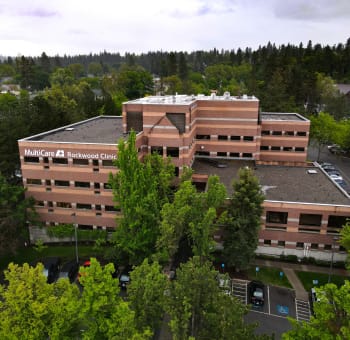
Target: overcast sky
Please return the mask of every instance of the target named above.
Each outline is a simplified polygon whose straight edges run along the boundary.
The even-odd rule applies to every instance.
[[[98,53],[105,50],[109,52],[133,52],[137,53],[160,50],[167,51],[187,51],[217,49],[233,49],[250,47],[254,49],[270,41],[278,45],[290,43],[295,44],[306,44],[310,40],[315,43],[334,45],[340,42],[344,44],[350,36],[350,0],[171,0],[44,0],[0,0],[0,55],[6,56],[29,55],[39,55],[44,51],[49,55]]]

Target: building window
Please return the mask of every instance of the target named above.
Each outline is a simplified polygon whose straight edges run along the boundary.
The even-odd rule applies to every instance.
[[[101,211],[101,205],[96,205],[95,208],[95,210],[100,211]]]
[[[46,187],[47,186],[51,186],[51,180],[45,180]]]
[[[291,152],[292,151],[292,147],[283,147],[283,151]]]
[[[296,244],[296,248],[304,248],[304,243],[302,242],[297,242]]]
[[[53,206],[53,202],[51,201],[48,202],[48,207],[52,208]]]
[[[228,140],[228,136],[224,135],[219,135],[218,138],[218,140]]]
[[[112,188],[110,184],[108,183],[104,183],[103,185],[104,189],[109,190],[113,189]]]
[[[242,156],[244,158],[252,158],[252,153],[243,153]]]
[[[319,247],[320,246],[316,243],[311,243],[311,249],[317,250]]]
[[[264,240],[264,245],[271,245],[271,240]]]
[[[254,141],[254,137],[252,136],[244,136],[243,139],[243,141]]]
[[[275,223],[286,224],[288,219],[288,213],[286,212],[281,212],[267,211],[266,214],[266,221],[269,223]]]
[[[306,136],[306,132],[303,132],[299,131],[295,134],[298,136]]]
[[[35,206],[42,207],[44,207],[44,201],[36,201],[35,204]]]
[[[54,182],[55,186],[64,187],[68,187],[70,186],[70,182],[69,181],[61,180],[55,180]]]
[[[53,158],[52,161],[52,163],[56,164],[67,165],[68,163],[68,159],[66,158]]]
[[[227,152],[217,152],[217,156],[222,157],[227,157]]]
[[[272,146],[271,149],[271,151],[279,151],[282,149],[278,146]]]
[[[261,151],[268,151],[269,150],[269,146],[267,146],[261,145],[260,148]]]
[[[268,130],[262,130],[261,135],[270,135],[270,131]]]
[[[113,212],[111,211],[117,212],[115,211],[119,211],[121,210],[113,206],[107,205],[105,207],[105,211],[108,212]]]
[[[91,225],[85,225],[79,224],[78,227],[78,229],[83,230],[93,230],[93,226]]]
[[[155,153],[159,155],[163,156],[163,147],[161,146],[152,146],[151,149],[151,153],[153,154]]]
[[[44,163],[49,163],[49,158],[48,157],[44,157],[43,159]]]
[[[24,158],[24,162],[29,163],[39,163],[39,157],[33,157],[25,156]]]
[[[102,160],[102,166],[109,167],[113,167],[114,165],[112,160]]]
[[[282,131],[274,131],[273,130],[272,135],[277,136],[281,136],[282,135]]]
[[[332,250],[332,245],[330,244],[325,244],[324,246],[324,250],[330,250],[328,251]]]
[[[240,141],[241,140],[241,136],[231,136],[230,139],[234,141]]]
[[[179,157],[179,148],[173,147],[167,147],[167,157],[170,157],[168,156],[176,158]]]
[[[210,153],[207,151],[196,151],[195,155],[196,154],[198,156],[210,156]]]
[[[69,209],[67,208],[72,208],[72,207],[71,203],[67,202],[57,202],[56,205],[58,208],[65,208]]]
[[[287,136],[294,136],[294,131],[286,131],[285,134]]]
[[[301,147],[296,147],[295,150],[297,152],[304,152],[305,150],[305,148]]]
[[[278,246],[281,247],[285,247],[285,241],[280,241],[279,239],[278,244]]]
[[[93,161],[93,166],[99,166],[99,160],[95,159]]]
[[[328,227],[332,227],[341,228],[345,225],[348,218],[348,217],[345,216],[329,215],[328,220]]]
[[[74,157],[73,161],[73,165],[80,165],[85,166],[89,165],[89,160],[87,159],[75,159]]]
[[[299,221],[299,225],[317,226],[321,226],[322,219],[322,215],[316,214],[300,214]]]
[[[239,155],[241,154],[232,152],[228,155],[230,155],[230,157],[238,158],[241,156]]]
[[[90,188],[90,182],[86,182],[76,181],[75,183],[75,187],[84,188]]]
[[[345,247],[340,245],[339,246],[339,251],[342,252],[346,252],[347,251]]]
[[[90,210],[92,209],[92,205],[90,204],[77,203],[76,206],[77,209]]]
[[[100,189],[100,183],[94,183],[94,189]]]
[[[27,185],[40,185],[42,184],[41,179],[34,179],[28,178],[27,181]]]
[[[210,140],[210,135],[196,135],[196,139],[203,140]]]

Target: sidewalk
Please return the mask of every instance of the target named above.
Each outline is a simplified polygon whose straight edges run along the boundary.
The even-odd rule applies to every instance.
[[[268,267],[277,267],[282,269],[292,286],[295,291],[296,299],[308,301],[308,292],[304,288],[301,282],[295,272],[296,271],[305,271],[309,272],[324,273],[328,275],[330,268],[311,265],[300,264],[288,263],[280,261],[274,261],[268,260],[256,259],[255,262],[256,265]],[[350,274],[346,269],[333,268],[332,271],[333,274],[344,276],[350,276]]]

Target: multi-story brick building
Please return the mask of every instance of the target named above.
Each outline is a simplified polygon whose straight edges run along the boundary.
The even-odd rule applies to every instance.
[[[116,225],[116,217],[120,213],[115,210],[111,191],[108,186],[108,174],[115,169],[112,162],[117,153],[117,142],[132,129],[138,133],[136,142],[140,159],[145,153],[156,152],[166,157],[171,156],[179,174],[185,165],[195,169],[194,181],[205,183],[207,176],[212,173],[218,173],[229,189],[232,178],[236,176],[235,168],[243,162],[255,167],[262,184],[266,190],[265,211],[262,217],[259,252],[274,254],[281,253],[303,255],[307,251],[313,256],[321,258],[329,257],[329,245],[333,245],[333,237],[338,234],[340,225],[350,214],[350,201],[348,196],[338,188],[318,167],[314,175],[306,171],[312,169],[306,162],[310,122],[301,115],[294,113],[260,113],[258,99],[252,96],[232,97],[227,93],[222,96],[188,96],[182,95],[149,97],[130,101],[123,104],[123,117],[98,117],[20,140],[19,145],[23,178],[28,194],[36,199],[38,213],[46,224],[74,223],[85,229],[113,229]],[[312,200],[306,193],[314,193]],[[343,257],[337,252],[336,256]]]

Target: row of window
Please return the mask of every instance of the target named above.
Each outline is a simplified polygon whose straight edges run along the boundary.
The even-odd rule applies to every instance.
[[[102,206],[100,205],[96,205],[95,204],[94,209],[92,204],[80,203],[76,203],[76,209],[81,210],[91,210],[95,209],[97,211],[102,211]],[[56,207],[59,208],[71,209],[72,207],[72,203],[68,202],[56,202]],[[110,212],[116,212],[120,211],[120,208],[113,206],[109,205],[105,205],[103,211]],[[43,207],[45,206],[45,202],[43,201],[36,201],[35,205],[39,207]],[[50,201],[47,202],[47,207],[50,208],[54,208],[54,202]]]
[[[66,158],[52,158],[52,164],[67,165],[68,165],[68,159]],[[88,166],[89,164],[89,159],[73,159],[73,165]],[[24,158],[24,162],[27,163],[40,163],[40,161],[39,157],[25,156]],[[107,167],[113,167],[113,161],[111,160],[102,160],[100,165]],[[95,159],[92,160],[92,165],[95,166],[99,166],[100,164],[99,160]],[[48,164],[49,164],[49,160],[48,156],[43,158],[43,163]]]
[[[179,157],[179,148],[177,147],[167,147],[166,150],[166,156],[169,157]],[[152,154],[155,153],[160,155],[163,156],[163,146],[152,146],[151,148],[151,152]]]
[[[300,214],[299,219],[299,225],[310,226],[321,226],[322,222],[322,214]],[[288,212],[284,212],[266,211],[266,223],[270,223],[287,224],[288,218]],[[345,216],[329,215],[328,218],[328,227],[332,227],[340,228],[347,223],[346,222],[349,217]]]
[[[239,141],[243,140],[244,141],[251,142],[249,141],[254,141],[254,136],[240,136],[236,135],[232,136],[224,135],[218,135],[217,139],[220,140],[224,140]],[[196,139],[199,140],[209,140],[211,139],[211,135],[196,135]]]
[[[305,148],[303,147],[291,147],[271,146],[261,145],[260,148],[261,151],[278,151],[291,152],[295,151],[296,152],[305,152]]]
[[[108,232],[114,232],[115,230],[115,228],[114,227],[110,227],[96,226],[95,229],[93,225],[77,224],[78,229],[83,230],[105,230]],[[46,222],[46,225],[51,226],[55,226],[60,224],[56,222],[55,222]]]
[[[240,153],[242,154],[235,152],[217,152],[216,155],[218,157],[224,157],[243,158],[252,158],[254,154],[250,153]],[[197,156],[214,156],[215,158],[215,152],[214,154],[209,152],[210,151],[196,151],[195,154]]]
[[[316,250],[321,249],[320,245],[317,243],[306,244],[303,242],[296,242],[295,246],[296,246],[297,249],[305,249],[307,246],[307,249]],[[332,250],[332,245],[330,244],[326,244],[323,246],[323,250],[328,250],[328,251]],[[280,241],[277,241],[277,246],[280,247],[285,247],[285,244],[286,242],[282,240],[278,240]],[[265,239],[264,241],[264,245],[269,246],[271,246],[272,243],[271,240]],[[345,251],[345,248],[341,246],[339,246],[339,251]]]
[[[75,181],[74,183],[74,187],[79,188],[90,188],[93,186],[94,189],[97,190],[101,189],[101,183],[97,183],[97,182],[93,183],[80,181]],[[70,187],[70,181],[64,180],[55,180],[54,179],[53,184],[58,187]],[[41,179],[37,179],[29,178],[26,181],[27,185],[42,185],[43,183]],[[109,183],[103,183],[103,188],[107,190],[112,188],[111,187]],[[47,186],[51,186],[51,180],[45,180],[45,185]]]
[[[261,135],[264,136],[270,136],[268,135],[275,136],[306,136],[307,134],[306,132],[302,131],[278,131],[262,130]]]

